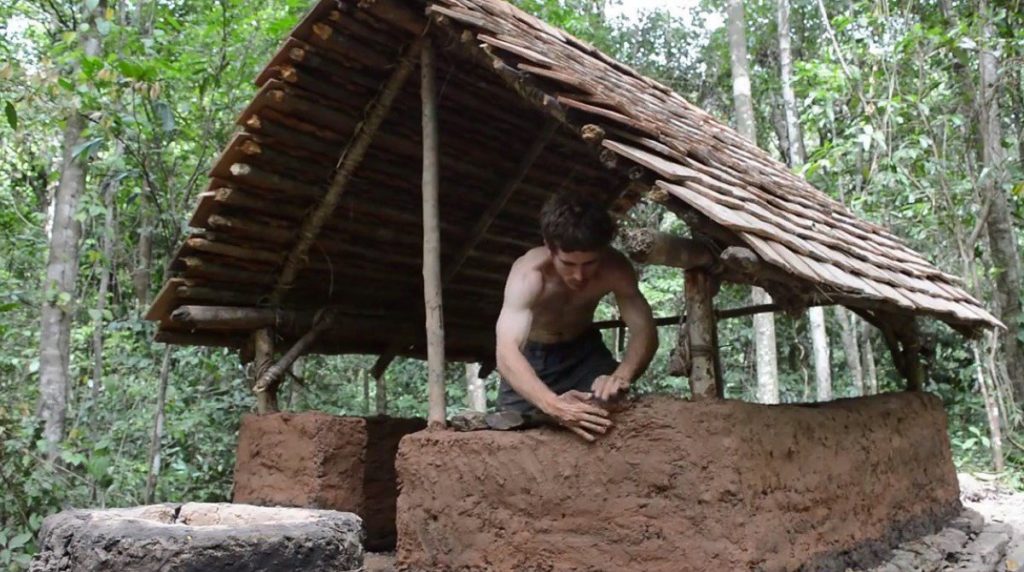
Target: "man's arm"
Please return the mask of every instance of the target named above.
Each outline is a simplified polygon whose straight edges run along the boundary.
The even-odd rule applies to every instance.
[[[550,407],[550,403],[557,397],[538,377],[521,352],[529,334],[533,317],[531,306],[540,294],[543,287],[542,277],[535,271],[522,271],[518,264],[512,268],[505,290],[503,306],[497,322],[496,331],[496,365],[499,372],[519,395],[543,411]]]
[[[613,274],[613,291],[621,317],[629,331],[629,341],[622,362],[612,375],[599,377],[594,384],[594,393],[599,400],[608,400],[624,390],[644,373],[653,358],[658,346],[658,337],[651,308],[639,288],[637,275],[632,266],[624,256],[618,255],[617,269]]]
[[[496,362],[499,373],[505,378],[516,393],[541,410],[588,441],[594,441],[594,434],[603,434],[611,424],[605,411],[584,401],[590,395],[573,392],[560,396],[556,395],[538,376],[521,351],[528,337],[533,317],[532,305],[543,289],[543,279],[539,273],[531,269],[523,269],[516,263],[511,271],[506,286],[503,305],[496,327]]]

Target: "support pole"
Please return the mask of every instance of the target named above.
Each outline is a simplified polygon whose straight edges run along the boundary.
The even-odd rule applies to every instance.
[[[436,97],[435,58],[429,35],[423,39],[421,54],[421,78],[423,161],[422,184],[423,214],[423,262],[424,296],[428,362],[428,425],[434,427],[445,427],[446,421],[444,375],[444,339],[440,249],[439,195],[438,128]]]
[[[697,270],[690,270],[685,272],[685,294],[687,314],[686,325],[689,343],[690,369],[690,381],[691,391],[694,399],[705,399],[717,397],[715,365],[717,350],[714,331],[716,324],[713,308],[713,299],[714,289],[712,276],[707,271]]]
[[[254,359],[254,381],[260,379],[273,364],[273,336],[271,328],[262,328],[253,333]],[[269,387],[262,391],[257,391],[253,388],[257,398],[257,413],[261,415],[278,411],[277,396],[277,386]]]

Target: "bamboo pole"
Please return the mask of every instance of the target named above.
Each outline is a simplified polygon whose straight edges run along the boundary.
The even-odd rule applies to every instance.
[[[440,252],[439,205],[438,124],[436,99],[435,56],[429,37],[424,37],[421,53],[421,78],[423,149],[423,168],[422,187],[423,209],[423,268],[428,364],[428,425],[442,428],[446,423],[444,375],[444,334]]]
[[[374,137],[413,68],[416,56],[421,52],[426,36],[420,36],[414,41],[385,85],[377,99],[371,105],[364,121],[358,125],[350,144],[342,154],[337,166],[337,172],[327,192],[319,206],[304,220],[299,235],[299,240],[288,254],[285,265],[270,298],[272,306],[278,304],[288,290],[292,287],[294,279],[305,262],[309,250],[315,241],[320,230],[330,217],[351,180],[356,169],[362,161]]]

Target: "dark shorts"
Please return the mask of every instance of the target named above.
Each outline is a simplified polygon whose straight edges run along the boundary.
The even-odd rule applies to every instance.
[[[619,365],[605,345],[598,330],[592,330],[570,341],[548,344],[528,341],[521,352],[543,382],[556,394],[560,395],[574,389],[580,391],[589,392],[596,377],[613,373]],[[536,412],[536,408],[517,394],[503,377],[500,385],[498,399],[498,408],[502,410],[511,410],[526,413]]]

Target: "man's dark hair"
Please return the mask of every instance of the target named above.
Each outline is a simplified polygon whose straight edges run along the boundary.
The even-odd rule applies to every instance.
[[[577,193],[560,193],[549,198],[543,207],[540,220],[542,236],[549,247],[568,252],[594,251],[602,249],[610,244],[616,234],[616,225],[607,210],[599,203]]]

